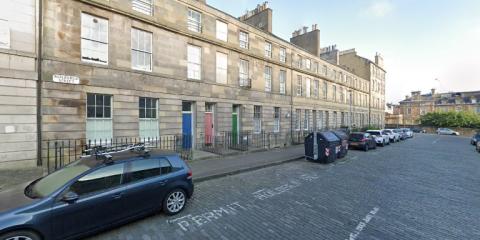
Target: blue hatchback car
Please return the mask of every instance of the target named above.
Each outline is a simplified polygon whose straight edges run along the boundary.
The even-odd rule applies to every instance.
[[[148,215],[161,209],[170,216],[183,211],[187,201],[193,194],[192,172],[185,162],[175,153],[136,151],[129,150],[118,153],[95,155],[84,157],[50,174],[31,183],[0,192],[0,240],[58,240],[75,239],[117,226]]]

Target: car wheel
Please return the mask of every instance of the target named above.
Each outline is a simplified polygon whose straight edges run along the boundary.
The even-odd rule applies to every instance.
[[[367,143],[364,148],[364,151],[367,152],[369,151],[369,148]]]
[[[163,211],[168,215],[174,215],[179,213],[184,209],[186,205],[187,197],[185,191],[181,189],[175,189],[171,191],[167,194],[167,195],[163,201]]]
[[[381,145],[381,147],[385,147],[385,141],[383,141]]]
[[[12,231],[14,232],[7,233],[3,235],[0,236],[0,240],[41,240],[40,235],[39,237],[36,233],[29,231]]]

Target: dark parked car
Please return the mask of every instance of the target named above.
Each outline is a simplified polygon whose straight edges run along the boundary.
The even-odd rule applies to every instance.
[[[415,133],[426,133],[426,129],[425,131],[424,129],[415,127],[415,128],[410,129]]]
[[[474,135],[471,140],[471,144],[475,146],[476,146],[479,141],[480,143],[480,133],[478,133]]]
[[[176,154],[172,153],[140,151],[130,149],[126,151],[106,154],[97,154],[82,158],[46,176],[28,184],[0,192],[0,240],[56,240],[77,239],[148,215],[158,210],[162,210],[169,215],[177,214],[184,209],[188,198],[193,194],[192,172],[183,160]]]
[[[351,133],[349,139],[349,144],[350,148],[359,149],[366,151],[368,151],[371,149],[376,149],[377,145],[375,139],[368,133],[362,133],[356,132],[358,133]]]

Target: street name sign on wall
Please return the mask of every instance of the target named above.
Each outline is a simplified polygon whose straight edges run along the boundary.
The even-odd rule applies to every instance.
[[[54,76],[53,74],[53,82],[63,83],[70,84],[79,84],[80,82],[80,81],[79,77],[75,76],[71,76],[55,74]]]

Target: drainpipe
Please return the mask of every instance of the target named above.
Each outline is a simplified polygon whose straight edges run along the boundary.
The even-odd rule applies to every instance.
[[[36,118],[37,122],[37,166],[42,166],[42,100],[41,102],[42,94],[42,55],[43,21],[43,0],[37,0],[38,10],[38,28],[37,26],[38,31],[37,50],[37,81],[36,88],[37,97],[36,101],[37,107],[37,114]]]
[[[291,112],[290,110],[290,130],[291,134],[290,135],[290,143],[293,144],[293,136],[294,132],[293,127],[293,77],[294,79],[293,70],[293,53],[290,59],[290,63],[291,77],[290,82],[291,82],[290,86],[291,90],[290,103]]]

